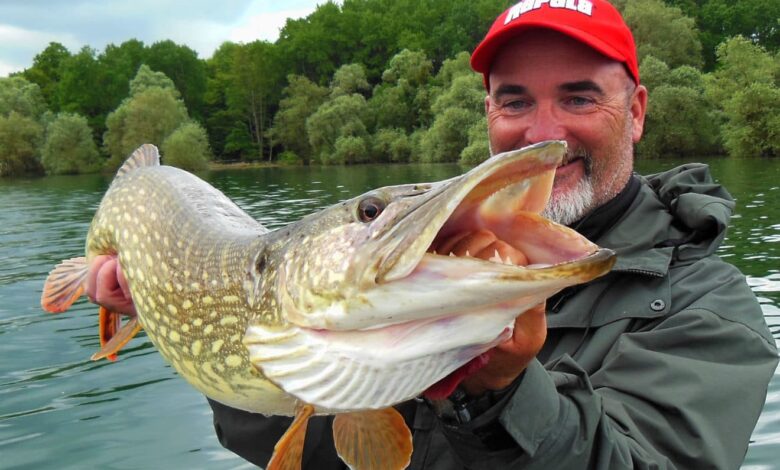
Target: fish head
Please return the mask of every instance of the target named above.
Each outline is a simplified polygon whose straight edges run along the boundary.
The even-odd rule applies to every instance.
[[[551,141],[494,156],[461,176],[434,183],[393,186],[377,189],[312,215],[280,231],[280,254],[273,292],[279,323],[251,322],[243,339],[253,364],[269,379],[289,394],[320,409],[345,411],[384,407],[412,398],[457,371],[491,348],[510,338],[516,317],[567,286],[589,281],[611,270],[615,256],[611,250],[600,248],[573,230],[539,216],[550,196],[555,170],[566,153],[566,142]],[[439,250],[453,237],[485,229],[523,254],[526,260],[519,265],[499,257],[452,256]]]
[[[569,285],[589,280],[608,271],[614,261],[612,252],[600,248],[575,231],[539,216],[549,199],[555,171],[566,152],[566,142],[550,141],[495,156],[465,174],[439,182],[391,186],[373,190],[312,215],[288,227],[277,282],[278,302],[287,321],[303,327],[332,330],[374,328],[423,317],[459,313],[463,306],[484,305],[494,290],[501,290],[498,302],[518,298],[519,286],[538,293],[534,299],[538,303],[553,292]],[[491,260],[453,256],[435,251],[442,241],[459,234],[485,229],[527,256],[526,266],[516,266],[499,257]],[[463,303],[463,296],[476,297]]]

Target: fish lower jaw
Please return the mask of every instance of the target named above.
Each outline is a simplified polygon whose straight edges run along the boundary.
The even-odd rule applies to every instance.
[[[281,330],[255,325],[249,327],[244,341],[250,353],[250,361],[262,371],[263,375],[287,393],[322,410],[338,412],[383,408],[416,397],[429,387],[466,363],[508,338],[511,334],[515,314],[500,310],[493,310],[470,315],[425,320],[369,330],[343,331],[315,330],[293,326]]]

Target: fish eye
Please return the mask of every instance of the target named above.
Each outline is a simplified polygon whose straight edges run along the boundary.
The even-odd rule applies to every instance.
[[[377,218],[386,207],[386,202],[374,196],[370,196],[362,200],[358,203],[357,212],[359,220],[363,222],[369,222]]]

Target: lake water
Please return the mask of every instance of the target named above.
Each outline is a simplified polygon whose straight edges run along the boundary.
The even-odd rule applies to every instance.
[[[113,469],[179,468],[250,468],[244,461],[221,448],[211,427],[211,412],[202,396],[182,380],[159,356],[143,333],[126,347],[116,363],[89,361],[90,355],[98,349],[97,308],[83,300],[62,316],[42,313],[39,302],[42,284],[49,270],[62,259],[83,255],[84,238],[92,216],[111,178],[101,176],[76,176],[0,181],[0,468],[90,468]],[[269,228],[276,228],[327,205],[373,188],[390,184],[439,180],[464,171],[456,165],[369,166],[351,167],[232,170],[201,174]],[[774,336],[780,343],[780,160],[710,160],[715,178],[726,185],[738,201],[737,213],[720,254],[744,272],[761,303]],[[776,372],[770,387],[767,402],[752,439],[743,469],[767,469],[780,467],[780,373]],[[650,161],[637,164],[640,173],[655,172],[681,163],[673,161]]]

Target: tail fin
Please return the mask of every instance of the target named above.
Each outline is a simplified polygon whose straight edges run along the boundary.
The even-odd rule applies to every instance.
[[[41,299],[41,305],[44,310],[51,313],[60,313],[65,311],[85,292],[86,280],[88,269],[85,257],[78,257],[66,260],[56,266],[50,273],[45,282]]]
[[[151,144],[143,144],[131,154],[125,162],[120,168],[117,173],[117,177],[120,177],[136,169],[144,167],[159,166],[160,164],[160,156],[157,147]]]

